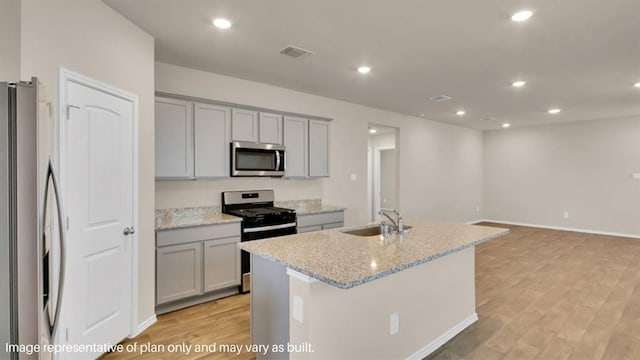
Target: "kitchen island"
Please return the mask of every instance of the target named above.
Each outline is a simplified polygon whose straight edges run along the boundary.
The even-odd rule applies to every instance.
[[[356,236],[334,229],[241,243],[240,247],[252,254],[251,315],[251,343],[270,349],[257,357],[268,359],[328,359],[332,358],[357,359],[421,359],[478,319],[475,310],[474,248],[477,244],[507,234],[509,230],[480,226],[409,219],[405,222],[414,227],[403,236],[391,235],[385,241],[379,236]]]

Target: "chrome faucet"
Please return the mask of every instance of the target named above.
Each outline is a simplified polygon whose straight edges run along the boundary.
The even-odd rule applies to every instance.
[[[384,216],[391,221],[392,225],[396,233],[402,233],[404,230],[404,224],[403,219],[400,214],[398,210],[394,209],[392,209],[381,208],[378,212],[379,215],[383,215]],[[391,213],[392,212],[396,215],[396,219],[395,220],[387,213]]]

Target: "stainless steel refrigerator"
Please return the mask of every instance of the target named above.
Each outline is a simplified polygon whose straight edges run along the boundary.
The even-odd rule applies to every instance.
[[[17,345],[46,345],[54,343],[59,321],[64,277],[65,253],[63,219],[53,155],[54,151],[54,126],[51,115],[51,105],[41,97],[42,89],[37,79],[33,78],[30,82],[0,82],[0,347],[0,359],[44,359],[52,357],[50,353],[35,353],[21,352]]]

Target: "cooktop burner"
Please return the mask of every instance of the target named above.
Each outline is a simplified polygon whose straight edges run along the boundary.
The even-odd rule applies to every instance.
[[[291,209],[282,208],[278,207],[259,207],[255,208],[244,208],[225,211],[229,214],[238,216],[243,217],[256,217],[268,215],[277,215],[285,213],[292,213],[295,211]]]

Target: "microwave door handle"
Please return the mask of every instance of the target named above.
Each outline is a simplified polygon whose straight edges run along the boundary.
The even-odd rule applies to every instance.
[[[62,300],[65,279],[66,257],[65,255],[66,251],[66,242],[62,207],[58,183],[52,160],[49,158],[48,174],[51,178],[54,192],[58,220],[58,224],[60,248],[60,262],[57,298],[53,321],[49,330],[51,339],[53,339],[55,335],[59,325],[61,304]]]
[[[281,158],[280,151],[278,150],[275,151],[276,155],[276,162],[275,171],[279,171],[281,162]]]

